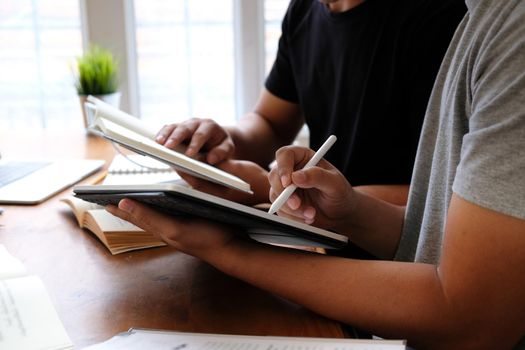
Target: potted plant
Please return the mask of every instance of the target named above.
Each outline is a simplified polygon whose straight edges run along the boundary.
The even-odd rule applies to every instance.
[[[75,86],[80,99],[82,113],[85,127],[87,127],[88,122],[84,106],[87,96],[92,95],[118,108],[120,101],[120,92],[118,92],[118,63],[111,52],[94,44],[81,56],[76,58],[76,67],[77,73],[75,81]]]

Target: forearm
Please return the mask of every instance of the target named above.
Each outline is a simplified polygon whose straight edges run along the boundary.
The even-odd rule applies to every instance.
[[[397,248],[402,231],[404,221],[405,207],[392,204],[372,196],[363,191],[355,190],[351,201],[348,205],[349,211],[344,220],[339,222],[332,228],[337,232],[347,235],[353,243],[364,249],[379,258],[389,260],[393,258]]]
[[[244,116],[235,127],[227,128],[235,144],[235,152],[234,157],[237,159],[244,159],[253,161],[266,169],[274,159],[277,149],[292,142],[294,138],[287,135],[279,134],[270,124],[267,120],[256,113],[252,112]]]
[[[362,261],[338,258],[273,247],[269,248],[262,245],[245,242],[241,242],[233,245],[227,254],[221,254],[221,261],[213,264],[226,273],[295,302],[328,317],[365,329],[377,335],[392,338],[410,339],[413,345],[431,348],[438,343],[444,348],[452,349],[454,343],[465,336],[469,323],[464,316],[456,314],[450,303],[446,299],[435,267],[431,265],[385,262]]]
[[[409,184],[403,185],[368,185],[358,186],[354,187],[354,189],[361,192],[395,205],[400,205],[404,206],[407,202],[409,190]]]
[[[254,110],[243,117],[239,122],[236,127],[229,130],[235,145],[236,152],[235,157],[240,159],[252,160],[267,170],[269,164],[273,161],[277,149],[292,142],[302,126],[304,122],[299,105],[282,99],[263,89]]]

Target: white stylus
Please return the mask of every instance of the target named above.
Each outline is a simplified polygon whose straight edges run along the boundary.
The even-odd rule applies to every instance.
[[[307,169],[316,165],[323,157],[332,146],[338,138],[334,135],[330,135],[324,143],[302,169]],[[289,198],[298,186],[291,184],[284,189],[284,190],[276,199],[272,204],[268,212],[270,214],[276,213]]]

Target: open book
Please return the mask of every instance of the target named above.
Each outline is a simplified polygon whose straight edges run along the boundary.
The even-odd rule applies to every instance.
[[[36,276],[28,275],[22,263],[7,252],[4,246],[0,245],[0,349],[39,350],[72,349],[73,345],[66,332],[50,300],[42,281]]]
[[[168,350],[216,349],[227,350],[264,350],[268,349],[277,350],[398,350],[406,350],[405,341],[397,340],[338,339],[330,338],[291,337],[263,336],[227,335],[215,334],[195,333],[141,329],[130,329],[129,331],[118,334],[105,342],[89,347],[83,350],[140,350],[145,349]]]
[[[271,215],[264,211],[211,195],[188,187],[175,184],[156,184],[152,185],[91,185],[75,186],[73,190],[77,198],[102,205],[112,204],[117,205],[122,198],[130,198],[144,203],[168,214],[178,216],[195,217],[220,222],[237,228],[239,233],[248,235],[255,240],[265,243],[294,246],[328,248],[341,248],[347,244],[348,238],[342,235],[276,215]]]
[[[70,206],[81,228],[86,228],[95,234],[98,238],[109,250],[113,255],[133,250],[163,246],[167,244],[151,234],[126,221],[114,216],[108,212],[101,206],[73,197],[67,197],[60,200]]]
[[[142,122],[138,119],[92,96],[88,96],[86,104],[86,112],[90,121],[89,130],[94,133],[104,137],[140,154],[146,155],[168,164],[176,169],[194,176],[242,191],[251,193],[250,185],[241,179],[206,163],[187,156],[180,152],[169,149],[155,141],[155,133],[151,130]]]

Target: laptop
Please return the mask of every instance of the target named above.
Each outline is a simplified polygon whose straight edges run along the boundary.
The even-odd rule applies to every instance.
[[[55,160],[42,160],[0,159],[0,203],[9,204],[38,204],[64,189],[69,187],[100,169],[106,163],[102,160],[73,159]]]

